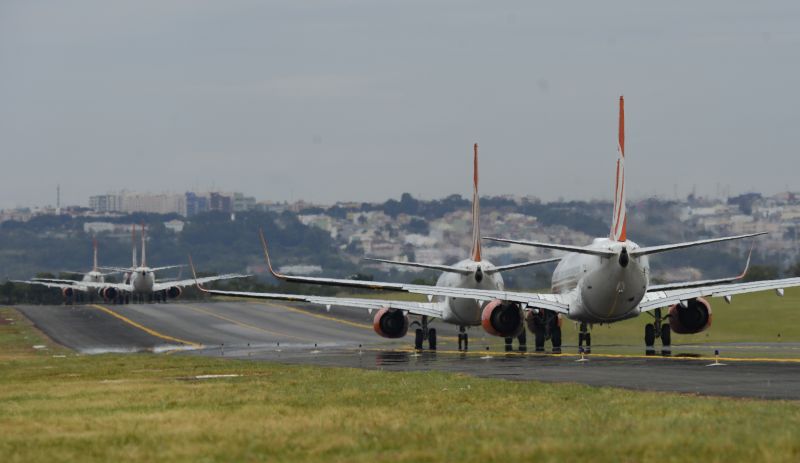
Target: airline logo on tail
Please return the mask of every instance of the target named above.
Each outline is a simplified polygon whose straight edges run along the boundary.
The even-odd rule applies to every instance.
[[[626,228],[627,216],[625,196],[624,155],[625,140],[624,129],[624,98],[620,95],[619,106],[619,124],[618,147],[619,155],[617,163],[616,176],[616,181],[612,222],[610,237],[614,240],[621,242],[626,242]]]
[[[473,227],[472,238],[473,242],[471,259],[476,262],[481,262],[481,248],[480,221],[480,211],[478,191],[478,144],[474,143],[474,182],[473,189],[472,212]]]

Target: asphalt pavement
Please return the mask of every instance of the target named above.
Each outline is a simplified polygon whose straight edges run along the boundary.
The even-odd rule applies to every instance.
[[[713,359],[696,357],[710,352],[709,346],[674,346],[671,357],[603,353],[602,346],[595,346],[595,352],[581,361],[575,346],[565,346],[563,355],[497,352],[497,340],[486,335],[478,327],[471,330],[471,352],[456,352],[456,329],[439,323],[435,324],[439,334],[438,352],[415,353],[411,350],[412,336],[397,340],[384,339],[373,333],[371,315],[364,311],[340,309],[328,313],[323,309],[299,305],[256,301],[180,302],[164,304],[95,305],[73,306],[23,306],[15,307],[55,341],[80,353],[129,352],[147,351],[162,352],[180,351],[180,355],[200,355],[291,363],[378,369],[389,371],[436,370],[507,379],[581,383],[596,386],[609,386],[633,389],[776,399],[800,400],[800,354],[793,356],[786,353],[800,352],[800,345],[789,343],[732,345],[726,350],[751,349],[758,352],[759,360],[723,357],[715,367]],[[770,349],[781,352],[780,358],[768,359]]]

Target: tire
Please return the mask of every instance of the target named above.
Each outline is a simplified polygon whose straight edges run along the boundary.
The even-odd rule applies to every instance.
[[[562,344],[562,338],[561,327],[556,325],[551,330],[551,339],[552,345],[554,349],[560,349]]]
[[[540,325],[536,325],[534,330],[534,334],[535,350],[538,352],[543,352],[545,344],[545,331],[544,327]]]
[[[505,351],[507,352],[511,352],[513,349],[513,337],[506,337],[505,340]]]
[[[655,328],[653,324],[647,324],[645,327],[645,336],[644,340],[645,340],[646,347],[653,347],[655,342]]]
[[[418,350],[422,350],[423,346],[423,334],[422,329],[417,329],[415,332],[415,349]]]
[[[661,341],[663,346],[670,346],[671,344],[671,329],[669,324],[664,324],[662,325],[661,334]]]
[[[521,353],[527,351],[527,332],[523,326],[523,330],[517,339],[519,344],[518,349]]]
[[[586,347],[591,347],[591,334],[587,332],[585,335],[585,341]]]
[[[428,342],[430,351],[431,350],[436,350],[437,346],[437,344],[436,329],[431,328],[433,329],[429,329]]]
[[[464,333],[458,333],[458,350],[461,351],[465,349],[463,349],[464,337]]]

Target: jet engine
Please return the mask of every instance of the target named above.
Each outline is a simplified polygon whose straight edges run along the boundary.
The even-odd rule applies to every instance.
[[[381,308],[376,314],[374,318],[373,327],[376,333],[385,338],[400,338],[406,335],[409,325],[409,320],[402,310],[387,308]]]
[[[712,312],[710,304],[704,298],[688,299],[685,306],[678,304],[670,307],[668,316],[671,329],[676,333],[681,334],[693,334],[701,332],[709,328],[712,322]]]
[[[165,291],[168,298],[173,299],[177,298],[182,294],[182,290],[180,287],[174,286],[176,287],[171,287]]]
[[[491,335],[503,337],[515,337],[521,334],[524,327],[524,319],[520,303],[498,300],[493,300],[484,307],[481,318],[481,323],[485,331]]]
[[[106,287],[108,288],[103,288],[101,291],[101,296],[106,300],[115,300],[119,293],[117,289],[112,287]]]
[[[63,298],[70,299],[75,295],[75,291],[71,288],[63,288],[62,291]]]

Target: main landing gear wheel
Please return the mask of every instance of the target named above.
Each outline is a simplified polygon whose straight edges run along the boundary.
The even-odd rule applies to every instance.
[[[415,350],[422,350],[424,342],[427,339],[430,350],[436,350],[437,339],[436,336],[436,330],[428,327],[428,316],[421,316],[421,328],[415,329]]]
[[[519,345],[518,348],[519,352],[526,352],[527,350],[527,338],[526,329],[523,327],[521,334],[517,337]]]
[[[505,344],[505,352],[511,352],[513,349],[513,337],[506,337],[504,338]]]
[[[644,337],[646,348],[646,355],[653,355],[655,351],[654,347],[655,341],[655,328],[654,324],[649,323],[645,325],[645,333]]]
[[[562,337],[561,328],[557,322],[557,316],[556,321],[551,329],[551,340],[553,348],[553,353],[561,353]]]
[[[415,349],[418,350],[422,350],[424,338],[422,329],[416,329],[415,334]]]
[[[662,355],[667,356],[671,355],[671,329],[669,324],[663,324],[661,328]]]
[[[458,336],[458,351],[468,351],[468,335],[464,326],[460,326]]]
[[[579,349],[585,345],[584,353],[591,353],[591,336],[588,330],[587,324],[582,322],[580,325],[579,340],[578,345],[579,343]]]

